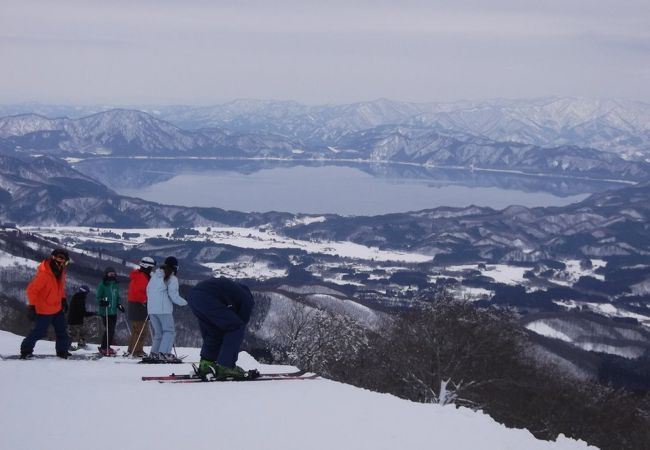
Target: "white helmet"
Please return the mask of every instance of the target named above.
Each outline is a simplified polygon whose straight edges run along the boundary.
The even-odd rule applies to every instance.
[[[142,268],[152,268],[156,266],[156,264],[155,260],[151,257],[145,256],[147,257],[144,257],[140,260],[139,265]]]

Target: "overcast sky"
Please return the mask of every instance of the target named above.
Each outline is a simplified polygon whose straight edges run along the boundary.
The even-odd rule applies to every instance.
[[[0,5],[0,99],[2,103],[32,101],[47,103],[106,104],[210,104],[241,98],[288,99],[310,104],[355,102],[380,98],[419,102],[491,98],[525,98],[551,95],[650,101],[650,0],[446,0],[442,1],[322,0],[238,0],[228,1],[176,0],[1,0]]]

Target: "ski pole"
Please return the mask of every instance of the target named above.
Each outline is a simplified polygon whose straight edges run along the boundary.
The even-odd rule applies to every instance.
[[[108,306],[106,306],[105,309],[105,314],[106,330],[105,328],[106,336],[106,346],[105,351],[107,357],[109,354],[108,347],[109,349],[109,331],[108,310]]]
[[[127,331],[129,335],[130,337],[132,333],[131,334],[131,329],[129,325],[128,320],[127,318],[124,318],[124,321],[126,325]]]
[[[147,316],[142,327],[141,328],[136,341],[134,345],[134,349],[138,347],[138,344],[142,335],[142,333],[146,327],[147,323],[147,322],[149,319],[149,315],[147,315]]]

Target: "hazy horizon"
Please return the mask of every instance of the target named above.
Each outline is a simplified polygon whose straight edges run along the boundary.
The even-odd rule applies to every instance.
[[[381,98],[420,103],[495,99],[525,99],[554,96],[650,102],[650,2],[638,0],[551,0],[541,3],[499,0],[486,4],[477,0],[400,1],[362,0],[352,3],[335,0],[320,5],[293,0],[271,3],[262,1],[152,0],[102,2],[98,0],[4,0],[0,5],[0,58],[6,70],[0,71],[0,103],[26,103],[90,105],[211,105],[244,98],[290,100],[309,105],[354,103]]]
[[[650,104],[650,100],[646,101],[629,98],[604,98],[569,96],[549,96],[510,98],[503,97],[497,98],[474,98],[452,99],[445,101],[434,101],[421,102],[382,97],[355,101],[331,103],[307,102],[286,98],[236,98],[214,101],[206,103],[116,103],[100,102],[96,103],[72,102],[46,102],[35,100],[30,100],[7,102],[0,101],[1,106],[27,106],[31,105],[49,107],[94,108],[118,109],[168,107],[194,107],[198,108],[215,106],[222,106],[241,101],[252,101],[286,103],[294,103],[308,107],[350,105],[376,102],[383,100],[399,103],[422,104],[422,105],[431,104],[479,103],[514,102],[535,102],[570,99],[589,101],[617,101]]]

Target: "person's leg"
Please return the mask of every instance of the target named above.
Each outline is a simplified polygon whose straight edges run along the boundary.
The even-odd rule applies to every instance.
[[[84,323],[78,326],[78,344],[78,348],[85,348],[86,346],[86,337],[88,333],[88,330],[85,323]]]
[[[235,313],[220,302],[214,301],[195,302],[198,307],[191,308],[199,320],[200,327],[204,336],[204,347],[206,342],[205,335],[209,336],[208,342],[215,344],[208,346],[205,356],[212,361],[216,361],[218,364],[229,367],[234,367],[238,358],[239,349],[244,336],[245,328],[245,324]],[[204,358],[204,351],[202,347],[201,357]],[[215,356],[215,349],[217,352]]]
[[[81,331],[81,326],[79,325],[69,325],[68,328],[68,333],[70,341],[70,348],[72,348],[74,342],[78,342],[78,345],[81,346],[79,343]]]
[[[224,333],[223,340],[219,354],[216,361],[220,365],[228,367],[235,367],[238,357],[239,350],[244,336],[245,328],[243,322],[239,328],[228,331]]]
[[[104,329],[100,343],[100,353],[101,351],[102,350],[106,350],[108,346],[108,339],[109,319],[105,316],[101,316],[102,322]]]
[[[223,336],[223,332],[214,325],[202,307],[203,300],[193,301],[188,295],[188,303],[198,322],[203,342],[200,354],[201,360],[216,361],[222,342]]]
[[[131,321],[131,336],[129,340],[129,345],[128,349],[129,353],[134,354],[143,354],[144,334],[143,336],[144,321]]]
[[[62,353],[67,353],[70,342],[69,337],[67,331],[67,325],[65,315],[62,309],[59,313],[55,314],[52,319],[52,323],[54,327],[56,336],[56,342],[55,346],[57,354]]]
[[[43,315],[37,314],[35,320],[34,327],[21,343],[21,354],[28,354],[33,352],[36,342],[46,336],[49,325],[52,319],[52,315]]]
[[[151,353],[158,353],[160,347],[162,335],[162,325],[159,318],[159,315],[155,314],[149,316],[150,318],[150,322],[152,330],[153,337],[152,338],[152,342]]]
[[[201,359],[212,361],[216,361],[222,344],[223,336],[223,332],[207,321],[199,318],[199,326],[201,331],[203,342],[200,354]]]
[[[160,353],[170,354],[172,350],[174,344],[175,336],[175,326],[172,314],[164,314],[159,316],[161,320],[162,330],[162,335],[159,350]]]
[[[129,354],[132,354],[135,342],[137,335],[135,332],[135,326],[136,326],[134,321],[129,321],[130,323],[131,334],[130,334],[127,345],[127,351],[125,351]]]
[[[109,327],[108,332],[108,339],[109,345],[113,345],[114,343],[114,339],[115,331],[117,320],[117,316],[115,315],[109,315],[108,318],[108,323]]]

